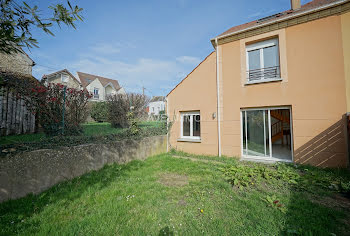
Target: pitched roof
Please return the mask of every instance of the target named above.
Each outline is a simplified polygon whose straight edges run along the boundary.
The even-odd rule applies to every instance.
[[[165,101],[165,97],[163,96],[154,96],[150,101],[150,102]]]
[[[233,34],[240,31],[251,28],[252,27],[261,25],[263,23],[274,22],[274,21],[289,17],[295,15],[299,14],[303,12],[318,8],[332,3],[338,2],[342,2],[345,0],[314,0],[301,6],[301,8],[296,10],[287,10],[280,13],[276,14],[246,23],[241,25],[235,26],[231,28],[216,37],[223,37],[227,35]]]
[[[84,88],[85,88],[93,81],[97,78],[101,83],[104,87],[105,86],[110,83],[112,84],[117,91],[121,88],[117,80],[115,80],[99,76],[86,73],[81,72],[77,72],[77,74],[80,80],[83,87]]]
[[[69,74],[70,76],[80,84],[80,81],[76,78],[75,78],[73,74],[68,71],[67,69],[65,69],[55,72],[52,73],[47,75],[44,74],[42,77],[42,79],[46,79],[50,77],[54,76],[58,74],[65,73]]]

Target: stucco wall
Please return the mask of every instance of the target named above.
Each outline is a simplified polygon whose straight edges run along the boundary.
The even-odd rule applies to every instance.
[[[301,163],[306,163],[319,166],[346,166],[348,161],[343,116],[346,112],[346,100],[342,40],[340,16],[334,16],[286,28],[284,32],[278,31],[269,33],[268,37],[275,35],[280,37],[281,69],[286,71],[288,78],[280,82],[249,85],[242,85],[242,65],[246,64],[245,58],[240,55],[245,44],[238,41],[225,44],[219,47],[221,64],[220,70],[222,85],[221,99],[223,103],[222,116],[222,154],[230,156],[241,156],[241,138],[240,109],[255,107],[290,106],[292,108],[294,143],[294,161]],[[243,40],[248,41],[257,39],[253,37]]]
[[[28,75],[32,75],[32,69],[33,63],[32,61],[26,54],[22,53],[11,53],[13,54],[0,53],[0,70],[5,71],[6,71]]]
[[[346,84],[347,104],[347,112],[350,112],[350,12],[347,13],[342,15],[341,14],[342,34],[342,38],[344,58],[344,68]]]
[[[217,120],[212,118],[212,114],[217,112],[216,93],[216,53],[213,52],[185,79],[179,84],[177,88],[170,93],[167,98],[167,111],[170,121],[174,123],[171,128],[169,143],[171,148],[197,154],[207,154],[216,155],[218,154],[217,131]],[[180,137],[180,111],[200,111],[201,119],[201,142],[199,143],[177,141]]]
[[[104,101],[105,99],[105,89],[101,83],[98,79],[96,79],[92,81],[86,88],[89,92],[93,94],[94,90],[94,88],[98,88],[99,90],[99,97],[98,99],[92,98],[90,99],[93,101]]]
[[[164,111],[165,109],[165,102],[163,101],[156,101],[154,102],[150,102],[149,105],[149,110],[148,115],[152,115],[151,114],[155,115],[159,115],[160,110],[161,111]]]
[[[49,83],[53,83],[58,84],[58,83],[62,84],[67,85],[67,87],[71,88],[80,89],[80,84],[68,74],[67,73],[63,73],[61,74],[58,74],[54,76],[49,78],[48,81]],[[68,75],[69,79],[68,78],[68,83],[63,83],[61,77],[61,76],[62,74],[66,75]]]
[[[101,168],[106,164],[117,163],[126,163],[132,160],[143,160],[152,155],[156,155],[166,152],[166,136],[154,136],[135,141],[133,140],[126,140],[108,144],[91,144],[57,149],[43,150],[21,153],[15,156],[11,156],[0,159],[0,202],[9,199],[14,199],[25,196],[29,193],[39,193],[58,183],[84,174],[92,170],[97,170]]]

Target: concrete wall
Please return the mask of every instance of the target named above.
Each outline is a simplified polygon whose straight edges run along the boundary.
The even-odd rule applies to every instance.
[[[132,160],[143,160],[152,155],[156,155],[166,152],[166,136],[154,136],[135,141],[131,140],[126,140],[108,144],[90,144],[72,147],[57,149],[48,149],[22,153],[0,159],[0,202],[9,199],[14,199],[22,197],[30,193],[39,193],[58,183],[84,174],[92,170],[98,170],[107,164],[116,163],[126,163]]]
[[[26,54],[22,53],[11,53],[13,54],[0,53],[0,70],[5,71],[23,74],[28,75],[32,75],[32,70],[33,62]]]
[[[171,148],[173,148],[191,153],[218,155],[217,121],[212,115],[217,112],[216,85],[216,53],[213,52],[185,79],[167,96],[167,111],[170,121],[174,123],[171,128],[169,143]],[[179,141],[181,128],[180,112],[185,112],[187,111],[200,111],[201,119],[201,138],[200,142],[189,142]]]

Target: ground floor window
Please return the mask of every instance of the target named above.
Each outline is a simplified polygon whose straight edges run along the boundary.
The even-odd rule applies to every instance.
[[[181,112],[181,138],[187,138],[196,139],[200,139],[200,113],[199,111],[197,112]]]
[[[263,109],[247,109],[241,111],[242,119],[242,152],[243,156],[271,158],[281,159],[291,161],[292,159],[292,146],[291,117],[290,108],[265,108]]]

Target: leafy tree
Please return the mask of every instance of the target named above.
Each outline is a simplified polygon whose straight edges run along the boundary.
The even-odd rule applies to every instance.
[[[59,3],[59,4],[49,6],[50,12],[48,17],[43,16],[42,11],[38,9],[38,5],[31,6],[24,1],[20,3],[15,0],[0,0],[0,51],[5,53],[20,52],[19,48],[26,46],[29,49],[33,47],[38,47],[38,41],[32,37],[32,30],[34,26],[41,29],[46,33],[55,36],[50,29],[56,23],[60,28],[62,23],[70,27],[76,28],[76,20],[83,21],[81,14],[83,9],[76,6],[72,6],[68,0],[66,4]]]
[[[109,115],[108,119],[110,123],[111,123],[113,127],[128,128],[131,124],[130,120],[139,119],[143,117],[146,113],[146,107],[149,102],[149,98],[141,94],[131,93],[126,94],[120,94],[109,96],[107,101],[108,105]],[[131,116],[127,114],[132,112]]]

